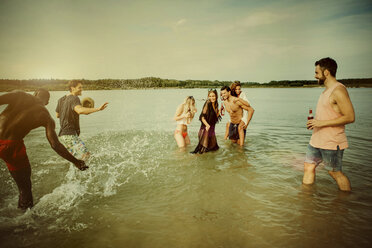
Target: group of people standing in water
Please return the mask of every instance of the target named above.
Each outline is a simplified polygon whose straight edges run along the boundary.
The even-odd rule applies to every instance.
[[[215,133],[215,126],[221,119],[225,111],[229,113],[230,119],[226,125],[225,139],[230,139],[233,143],[237,143],[241,146],[243,146],[247,127],[252,118],[254,111],[249,102],[245,94],[241,89],[241,82],[236,81],[229,86],[223,86],[221,89],[221,99],[223,102],[220,109],[218,102],[218,94],[216,89],[208,89],[208,98],[204,104],[199,118],[201,125],[198,135],[199,141],[195,149],[192,153],[203,153],[211,151],[215,151],[219,149]],[[195,104],[195,100],[193,96],[188,96],[183,103],[178,106],[174,118],[177,123],[177,126],[174,135],[178,147],[183,148],[190,144],[187,127],[193,119],[197,111]]]
[[[323,161],[328,171],[329,175],[336,181],[340,190],[345,191],[351,191],[351,185],[349,180],[342,171],[342,160],[344,151],[348,146],[347,138],[345,132],[345,125],[355,121],[355,115],[353,106],[345,86],[336,80],[337,65],[336,61],[328,57],[319,60],[315,62],[315,77],[318,81],[318,84],[327,87],[319,98],[317,106],[315,119],[309,119],[307,123],[307,128],[313,131],[307,150],[304,165],[304,175],[302,181],[304,185],[310,185],[314,183],[315,179],[315,168]],[[224,108],[229,113],[230,119],[226,126],[225,139],[229,138],[233,142],[243,146],[247,128],[252,118],[254,111],[245,95],[241,90],[241,86],[239,81],[235,81],[230,87],[224,85],[221,89],[221,96],[224,107],[219,108],[217,89],[208,89],[208,98],[204,104],[199,118],[201,125],[198,135],[199,141],[195,149],[192,153],[203,153],[211,151],[215,151],[219,149],[215,133],[215,124],[220,121]],[[187,132],[187,128],[196,113],[195,100],[192,96],[188,96],[185,100],[177,109],[174,120],[178,121],[174,136],[178,146],[182,148],[191,143]]]
[[[32,208],[33,200],[31,189],[31,167],[23,140],[26,135],[35,128],[42,127],[46,128],[46,136],[52,148],[62,157],[71,162],[80,170],[88,169],[85,163],[90,154],[83,141],[79,137],[80,133],[79,114],[89,114],[106,109],[108,102],[97,108],[84,106],[78,97],[82,91],[82,81],[69,81],[69,93],[58,101],[56,115],[60,122],[61,129],[58,136],[55,131],[55,123],[45,105],[49,103],[50,93],[44,89],[37,90],[33,96],[23,91],[14,91],[0,96],[0,105],[8,105],[0,115],[0,157],[6,164],[11,175],[18,186],[19,194],[18,207],[22,209]],[[332,58],[324,58],[315,62],[315,77],[320,85],[324,85],[325,89],[319,98],[314,119],[308,120],[307,126],[313,133],[307,149],[304,166],[303,185],[313,184],[315,180],[315,169],[323,160],[330,175],[337,183],[340,190],[345,191],[351,191],[350,181],[342,171],[342,164],[343,152],[348,146],[345,131],[345,125],[354,122],[355,116],[353,106],[345,86],[336,80],[337,63]],[[230,87],[222,86],[220,94],[224,105],[219,108],[217,89],[208,89],[208,98],[204,104],[199,117],[201,125],[198,135],[199,141],[193,153],[203,153],[219,149],[215,133],[215,126],[220,120],[225,110],[229,113],[230,119],[226,126],[225,139],[229,138],[233,142],[243,146],[247,128],[252,118],[254,111],[241,88],[240,82],[236,81]],[[190,96],[177,108],[174,120],[178,122],[174,135],[178,147],[184,147],[190,143],[187,127],[191,122],[197,112],[194,98]]]

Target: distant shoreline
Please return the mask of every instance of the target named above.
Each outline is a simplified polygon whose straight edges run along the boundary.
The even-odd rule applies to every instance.
[[[225,85],[229,85],[234,81],[186,80],[163,79],[152,77],[136,79],[110,79],[88,80],[83,79],[81,80],[84,86],[84,90],[106,90],[155,89],[181,89],[204,88],[220,88]],[[69,80],[61,79],[34,79],[26,80],[4,79],[0,79],[0,92],[8,92],[14,90],[34,91],[39,88],[43,88],[52,91],[67,91],[67,84]],[[319,87],[317,81],[313,80],[283,80],[279,81],[271,81],[267,83],[249,82],[241,82],[243,88],[315,88]],[[340,79],[339,81],[349,88],[372,88],[372,78],[357,78],[353,79]]]

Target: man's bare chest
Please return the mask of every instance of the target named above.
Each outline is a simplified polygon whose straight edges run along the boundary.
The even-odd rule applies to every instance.
[[[239,105],[238,105],[234,103],[231,102],[229,103],[224,104],[226,105],[226,110],[230,113],[234,113],[239,111],[240,109]]]

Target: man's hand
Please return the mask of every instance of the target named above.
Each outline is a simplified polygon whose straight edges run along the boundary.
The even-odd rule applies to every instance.
[[[77,164],[76,162],[75,165],[79,170],[83,171],[89,168],[90,167],[86,166],[84,161],[82,160],[78,160]]]
[[[325,125],[324,121],[320,120],[312,119],[310,120],[308,120],[307,123],[307,129],[313,130],[312,129],[315,127],[324,127]]]
[[[108,103],[107,101],[106,103],[105,103],[98,108],[99,111],[101,111],[105,109],[107,107]]]
[[[243,128],[243,130],[246,130],[249,124],[249,123],[248,121],[246,125],[245,123],[242,119],[239,124],[239,128]]]

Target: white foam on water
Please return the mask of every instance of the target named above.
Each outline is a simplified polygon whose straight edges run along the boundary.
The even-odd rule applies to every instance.
[[[18,218],[12,225],[18,226],[22,223],[23,228],[19,230],[20,232],[32,226],[37,226],[36,220],[41,218],[43,223],[49,223],[47,230],[61,230],[70,231],[82,230],[88,227],[88,223],[81,222],[79,219],[84,213],[84,204],[97,198],[114,196],[117,192],[118,188],[130,182],[131,178],[142,175],[145,179],[150,179],[153,173],[159,168],[162,150],[162,143],[157,133],[135,131],[126,133],[107,133],[93,137],[86,142],[94,149],[91,149],[92,155],[87,164],[90,168],[85,171],[79,171],[74,165],[70,164],[69,168],[61,184],[54,188],[52,192],[42,196],[32,209],[27,211]],[[34,172],[35,180],[39,180],[49,172],[48,169],[42,169]],[[47,160],[52,163],[58,164],[58,159],[52,159]],[[15,204],[11,204],[8,208],[14,208]],[[10,201],[15,201],[14,196]],[[112,144],[111,141],[116,141],[116,143]],[[157,140],[156,144],[152,143]]]
[[[118,188],[130,182],[134,176],[142,176],[149,180],[159,167],[164,145],[164,134],[149,132],[127,131],[129,132],[108,132],[94,136],[86,141],[92,154],[87,164],[90,168],[85,171],[80,171],[71,163],[67,172],[59,185],[49,193],[42,196],[32,209],[25,212],[17,210],[18,191],[5,199],[6,204],[0,210],[3,214],[0,219],[1,229],[14,230],[14,233],[21,233],[26,230],[37,229],[46,229],[52,232],[63,230],[69,232],[83,230],[89,227],[89,223],[85,223],[81,218],[84,214],[86,204],[98,198],[114,196],[117,192]],[[33,180],[44,187],[49,186],[41,184],[44,176],[53,176],[54,171],[44,166],[60,166],[64,161],[53,153],[48,159],[38,163],[42,165],[33,170]]]
[[[68,181],[59,186],[53,190],[53,192],[43,196],[35,206],[33,209],[34,212],[40,216],[45,216],[52,212],[58,214],[70,209],[75,206],[76,206],[80,199],[86,194],[87,190],[87,185],[79,180],[75,173],[76,169],[71,165],[66,177]]]

